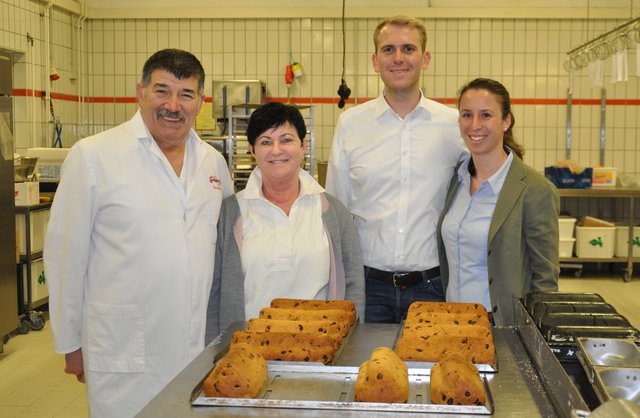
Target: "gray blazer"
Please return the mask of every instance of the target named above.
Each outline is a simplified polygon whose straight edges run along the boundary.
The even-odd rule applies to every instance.
[[[559,271],[559,243],[558,220],[560,201],[558,190],[543,176],[514,155],[512,163],[497,201],[488,236],[488,271],[490,298],[496,325],[514,325],[514,295],[519,298],[532,291],[545,290],[557,290]],[[442,223],[445,215],[448,211],[459,186],[458,174],[456,169],[449,188],[444,208],[439,220],[437,233],[441,275],[445,294],[448,284],[448,265],[441,233]]]
[[[234,321],[245,321],[244,298],[244,280],[239,249],[234,234],[234,230],[240,217],[240,210],[236,196],[232,195],[225,199],[222,204],[218,227],[214,277],[208,306],[205,344],[207,344]],[[352,216],[342,204],[333,196],[323,193],[322,198],[327,205],[322,215],[324,225],[329,234],[333,251],[331,258],[339,266],[333,266],[339,275],[343,275],[346,287],[345,298],[353,301],[359,316],[364,315],[364,269],[362,255]],[[286,289],[283,289],[283,297],[286,297]]]

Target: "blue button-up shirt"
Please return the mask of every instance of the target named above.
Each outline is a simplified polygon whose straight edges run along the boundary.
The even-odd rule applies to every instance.
[[[488,234],[496,204],[513,159],[513,153],[510,152],[507,159],[499,170],[487,180],[483,181],[477,191],[472,196],[470,192],[471,178],[468,169],[469,158],[459,167],[458,172],[460,184],[455,197],[443,221],[442,228],[442,236],[448,260],[449,274],[449,281],[446,293],[446,301],[451,302],[461,302],[482,303],[488,311],[492,311],[489,292],[487,260]]]

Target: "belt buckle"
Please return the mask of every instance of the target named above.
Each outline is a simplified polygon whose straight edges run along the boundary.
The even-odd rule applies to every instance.
[[[394,287],[398,287],[403,286],[396,283],[396,279],[398,278],[402,278],[406,277],[411,273],[405,272],[400,272],[402,273],[394,272],[392,277],[393,279],[393,283]]]

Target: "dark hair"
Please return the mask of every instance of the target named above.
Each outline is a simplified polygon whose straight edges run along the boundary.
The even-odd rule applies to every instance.
[[[373,37],[375,51],[377,54],[378,48],[378,40],[380,33],[385,26],[398,26],[414,28],[418,31],[421,49],[423,53],[426,51],[427,36],[424,24],[421,20],[410,16],[400,15],[389,17],[379,22],[374,32]]]
[[[515,141],[512,129],[515,123],[515,118],[511,110],[510,96],[508,90],[499,82],[491,79],[483,78],[476,78],[465,85],[461,88],[458,94],[457,105],[459,110],[461,99],[464,93],[469,90],[485,90],[496,96],[498,102],[501,106],[501,111],[503,120],[510,116],[511,118],[511,124],[504,133],[503,141],[505,146],[512,150],[521,160],[524,155],[524,147]]]
[[[287,123],[291,124],[296,130],[301,141],[302,142],[306,134],[306,127],[304,119],[297,107],[277,102],[271,102],[258,107],[251,115],[248,123],[247,132],[246,131],[249,144],[254,146],[257,139],[261,134],[270,129],[282,126]]]
[[[163,70],[167,71],[179,79],[189,78],[195,76],[198,82],[198,90],[199,95],[203,95],[205,75],[204,70],[199,60],[190,52],[178,49],[165,49],[158,51],[148,58],[144,65],[142,75],[141,83],[143,87],[147,87],[150,82],[153,71],[158,70]]]

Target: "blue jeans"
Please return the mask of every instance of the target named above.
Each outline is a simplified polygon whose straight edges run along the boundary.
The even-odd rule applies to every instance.
[[[365,314],[365,322],[370,323],[399,323],[406,318],[408,307],[415,301],[428,301],[445,302],[445,297],[440,276],[430,279],[425,279],[420,283],[406,287],[395,287],[391,284],[370,277],[366,277],[365,282],[365,293],[366,297]],[[368,269],[364,270],[368,275]]]

